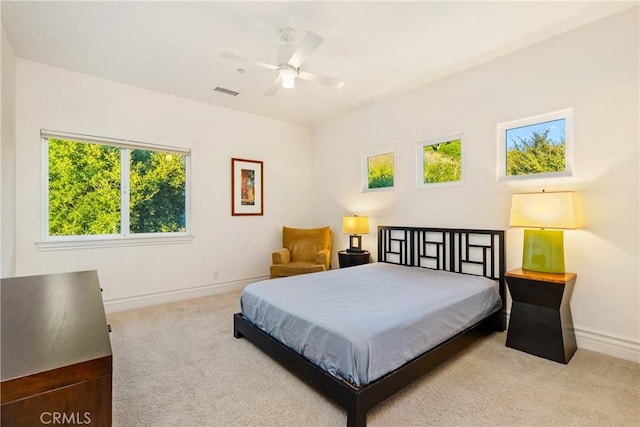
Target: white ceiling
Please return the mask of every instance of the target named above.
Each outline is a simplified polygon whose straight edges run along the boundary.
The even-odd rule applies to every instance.
[[[312,125],[360,106],[417,88],[437,79],[631,7],[639,2],[586,1],[484,2],[477,1],[409,2],[324,2],[320,1],[274,2],[221,1],[125,2],[10,1],[2,0],[2,20],[14,50],[19,57],[212,104],[307,125]],[[292,27],[300,39],[309,29],[326,39],[300,69],[345,80],[347,84],[339,90],[300,80],[294,89],[282,89],[272,97],[262,95],[277,76],[277,72],[220,58],[223,51],[271,63],[276,63],[277,47],[281,44],[278,29]],[[241,93],[234,97],[211,91],[216,85]],[[237,72],[238,68],[247,69],[243,75]]]

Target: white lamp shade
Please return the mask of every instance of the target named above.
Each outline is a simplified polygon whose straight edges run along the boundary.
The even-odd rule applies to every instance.
[[[348,234],[369,234],[369,220],[367,216],[357,216],[347,216],[343,217],[343,233]]]
[[[565,229],[575,229],[583,226],[583,221],[577,193],[572,191],[566,191],[562,192],[551,192],[531,193],[513,194],[511,203],[510,226],[521,227],[552,228]]]

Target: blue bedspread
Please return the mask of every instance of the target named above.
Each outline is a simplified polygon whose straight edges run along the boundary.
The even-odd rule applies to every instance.
[[[355,267],[258,282],[246,286],[241,298],[241,305],[244,316],[261,329],[330,373],[358,387],[377,379],[481,320],[500,308],[501,302],[496,281],[483,277],[383,263],[374,263]]]

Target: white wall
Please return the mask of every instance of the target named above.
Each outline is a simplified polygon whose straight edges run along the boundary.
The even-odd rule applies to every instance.
[[[15,214],[13,201],[15,194],[15,166],[14,162],[15,154],[15,93],[16,71],[16,57],[3,25],[1,31],[1,85],[0,89],[1,107],[0,160],[0,277],[8,277],[13,275],[15,271]]]
[[[312,131],[312,209],[316,219],[329,219],[332,226],[339,230],[342,215],[355,213],[372,215],[374,233],[363,238],[363,246],[376,253],[375,224],[508,229],[510,195],[516,192],[571,189],[581,192],[588,225],[585,229],[565,232],[566,268],[579,274],[571,304],[579,347],[589,348],[640,361],[639,262],[639,66],[638,7],[447,78],[405,95],[361,109],[318,126]],[[574,108],[575,171],[572,177],[520,182],[497,181],[497,156],[496,127],[498,123],[568,108]],[[417,142],[463,132],[464,185],[425,189],[416,187],[415,147]],[[394,148],[396,157],[395,187],[392,191],[361,193],[360,167],[361,155],[386,147]],[[510,228],[507,234],[509,270],[521,266],[523,230]],[[347,246],[346,237],[338,233],[334,243],[337,249]]]
[[[459,226],[507,229],[510,196],[513,192],[566,189],[581,191],[589,224],[582,230],[565,232],[567,269],[579,274],[571,305],[579,346],[637,360],[640,346],[639,203],[638,12],[636,8],[458,74],[402,96],[347,114],[312,129],[232,111],[19,59],[6,49],[6,36],[2,34],[2,266],[16,264],[12,274],[20,275],[89,269],[98,269],[108,304],[173,293],[179,297],[267,275],[271,251],[279,245],[281,225],[310,226],[329,224],[335,229],[334,248],[347,246],[346,237],[339,233],[341,216],[354,213],[371,214],[373,231],[376,223],[391,225]],[[42,180],[39,129],[44,128],[192,148],[192,221],[195,238],[190,244],[41,252],[35,244],[41,237]],[[496,123],[566,108],[574,108],[575,174],[569,178],[509,183],[496,180]],[[415,185],[415,144],[420,141],[464,131],[465,185],[418,190]],[[231,156],[265,161],[265,215],[261,217],[230,217],[230,160]],[[386,146],[396,149],[396,187],[393,191],[366,193],[360,191],[360,155]],[[520,266],[522,229],[508,230],[508,269]],[[364,247],[375,252],[375,233],[364,237]],[[7,145],[13,139],[11,114],[15,114],[15,155]],[[15,194],[5,175],[15,165]],[[15,226],[15,252],[4,248],[13,246],[9,224]],[[15,210],[15,223],[5,222]],[[12,96],[13,73],[17,86]]]
[[[281,246],[281,226],[311,226],[309,193],[310,131],[305,127],[217,107],[36,63],[17,58],[16,154],[16,274],[25,275],[92,269],[97,269],[107,304],[134,300],[142,296],[178,294],[183,298],[203,287],[250,280],[268,275],[272,251]],[[35,244],[42,238],[42,145],[39,135],[41,128],[47,129],[191,148],[192,230],[195,237],[191,243],[185,244],[49,251],[40,250]],[[231,217],[231,157],[260,160],[264,161],[264,216]]]

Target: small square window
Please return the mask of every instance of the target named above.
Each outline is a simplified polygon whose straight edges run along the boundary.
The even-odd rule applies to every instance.
[[[462,144],[462,134],[427,141],[418,143],[416,155],[417,157],[417,187],[428,187],[433,185],[462,183],[463,175]]]
[[[363,191],[370,191],[390,189],[394,188],[394,152],[390,149],[363,155],[362,160],[362,177]]]
[[[568,176],[572,175],[572,109],[567,109],[550,113],[504,123],[498,124],[497,129],[498,139],[499,171],[498,169],[499,178],[509,180]]]

